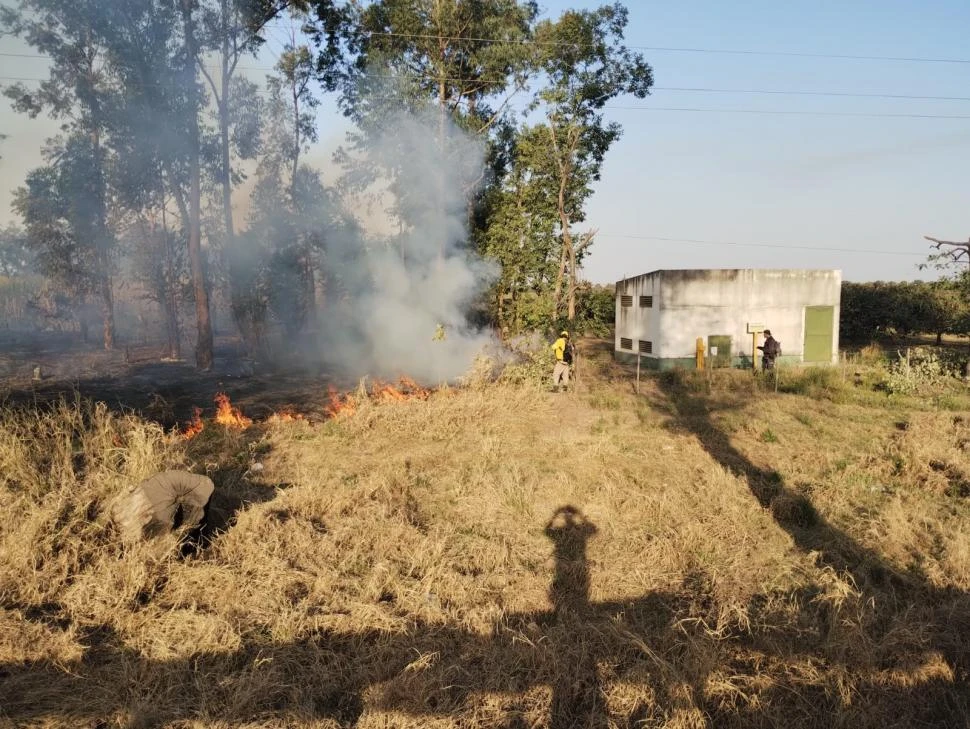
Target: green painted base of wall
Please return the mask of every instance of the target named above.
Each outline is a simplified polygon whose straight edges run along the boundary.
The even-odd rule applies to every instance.
[[[641,369],[664,371],[674,369],[696,369],[696,359],[692,357],[674,358],[662,358],[647,356],[641,356]],[[634,353],[614,350],[614,357],[615,361],[622,364],[636,365],[638,356]],[[751,369],[751,356],[735,356],[732,360],[732,367],[736,369]],[[802,364],[801,357],[797,355],[784,355],[776,360],[776,365],[789,365]],[[805,363],[813,365],[822,365],[828,363]],[[761,361],[759,356],[758,361],[758,368],[761,369]]]

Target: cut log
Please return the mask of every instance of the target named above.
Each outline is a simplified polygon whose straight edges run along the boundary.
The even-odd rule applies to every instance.
[[[200,525],[205,515],[206,508],[214,491],[214,484],[208,477],[183,471],[165,471],[149,478],[134,486],[120,496],[112,508],[112,516],[126,541],[136,541],[181,528],[191,529]]]

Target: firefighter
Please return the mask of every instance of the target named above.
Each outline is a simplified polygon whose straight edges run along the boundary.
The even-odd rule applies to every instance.
[[[568,331],[562,330],[558,338],[552,346],[555,354],[556,360],[553,373],[553,385],[555,390],[567,389],[569,384],[570,369],[573,362],[573,346],[569,340],[569,335]]]

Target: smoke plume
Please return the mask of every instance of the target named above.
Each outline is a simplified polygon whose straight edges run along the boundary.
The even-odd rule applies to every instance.
[[[319,234],[323,241],[320,263],[325,294],[311,348],[324,365],[346,376],[371,376],[390,379],[405,375],[429,385],[453,380],[465,372],[479,353],[495,341],[491,332],[470,323],[470,314],[497,272],[469,246],[467,225],[469,202],[484,165],[484,146],[443,119],[401,113],[381,124],[385,131],[368,135],[366,144],[357,143],[344,179],[365,177],[367,192],[378,199],[375,205],[347,211],[346,196],[341,210],[316,217],[330,222]]]

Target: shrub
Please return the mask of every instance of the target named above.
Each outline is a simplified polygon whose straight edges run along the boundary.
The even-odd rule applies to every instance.
[[[901,355],[898,359],[890,364],[884,380],[881,384],[882,388],[891,394],[910,394],[926,387],[939,387],[950,377],[957,376],[959,372],[953,363],[946,361],[936,352],[927,348],[913,348],[906,357]]]
[[[513,361],[506,365],[498,378],[500,382],[511,384],[526,384],[538,386],[551,382],[552,371],[555,363],[555,357],[551,347],[539,337],[510,343],[510,347],[513,353]]]

